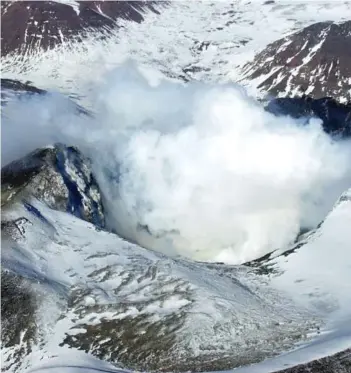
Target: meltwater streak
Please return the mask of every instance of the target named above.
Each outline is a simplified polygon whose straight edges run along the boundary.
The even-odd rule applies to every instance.
[[[235,85],[209,85],[194,83],[186,85],[162,80],[157,86],[151,86],[135,65],[128,63],[112,71],[93,90],[95,117],[78,116],[64,98],[58,95],[20,100],[10,103],[4,113],[3,134],[3,159],[8,161],[36,147],[59,141],[78,146],[92,159],[94,169],[104,196],[110,227],[121,235],[146,247],[158,250],[170,255],[181,255],[198,260],[239,263],[256,258],[275,249],[285,247],[294,240],[300,229],[313,227],[323,219],[335,201],[351,182],[351,147],[349,141],[334,141],[324,133],[318,120],[310,120],[308,124],[290,117],[277,117],[267,111],[241,88]]]

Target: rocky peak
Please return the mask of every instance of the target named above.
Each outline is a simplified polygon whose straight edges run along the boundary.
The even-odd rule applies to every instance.
[[[315,23],[295,33],[278,40],[270,44],[249,63],[244,66],[245,79],[256,81],[260,90],[276,96],[291,96],[305,94],[317,98],[330,96],[341,102],[351,101],[351,21],[341,23],[325,22]]]
[[[2,180],[1,191],[1,203],[4,208],[16,200],[22,200],[28,210],[32,208],[27,199],[34,197],[45,203],[51,208],[61,211],[69,212],[78,217],[93,223],[98,227],[104,227],[105,224],[101,197],[98,185],[92,173],[89,160],[84,157],[76,148],[62,145],[54,145],[56,146],[36,150],[19,160],[12,162],[1,169],[1,175]]]
[[[116,21],[119,19],[125,19],[139,23],[143,21],[143,12],[150,11],[157,13],[156,7],[160,7],[160,1],[156,4],[152,1],[118,1],[114,2],[106,1],[61,1],[5,1],[1,2],[1,39],[2,43],[1,54],[3,56],[15,51],[20,51],[25,53],[37,48],[48,49],[73,37],[82,37],[85,30],[109,30],[117,26]]]

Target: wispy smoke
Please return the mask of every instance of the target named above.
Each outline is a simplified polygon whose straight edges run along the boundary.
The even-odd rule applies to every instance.
[[[123,236],[146,246],[172,255],[177,254],[200,260],[210,260],[238,263],[255,258],[275,249],[284,247],[294,240],[301,228],[313,227],[321,221],[340,194],[351,183],[351,148],[349,142],[332,140],[322,129],[319,121],[310,119],[309,123],[287,117],[277,117],[267,112],[241,88],[233,85],[210,86],[197,83],[186,85],[164,81],[152,87],[136,67],[125,65],[112,72],[94,91],[95,118],[78,117],[64,99],[57,95],[15,102],[7,107],[3,127],[3,158],[6,162],[31,148],[55,141],[60,141],[79,146],[91,159],[103,193],[111,227]]]

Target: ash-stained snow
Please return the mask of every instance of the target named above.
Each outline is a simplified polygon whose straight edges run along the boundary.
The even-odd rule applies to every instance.
[[[34,216],[18,204],[3,214],[3,221],[15,221],[19,216],[26,220],[19,235],[2,234],[2,255],[3,271],[9,270],[29,284],[36,307],[35,315],[37,331],[29,342],[23,335],[15,346],[3,346],[2,359],[9,372],[22,372],[51,371],[74,372],[81,367],[93,372],[103,368],[110,372],[122,366],[139,370],[182,371],[219,370],[257,362],[283,351],[282,355],[248,367],[239,368],[238,372],[270,372],[330,355],[351,346],[351,329],[346,327],[349,323],[350,295],[349,243],[351,239],[349,228],[351,222],[350,193],[346,191],[318,229],[296,250],[276,257],[268,263],[266,272],[259,274],[251,267],[196,263],[180,259],[171,259],[127,242],[112,234],[95,230],[94,226],[67,214],[52,210],[40,202],[30,201],[44,217],[45,221]],[[24,342],[29,350],[18,360]],[[104,361],[94,360],[92,354]]]
[[[36,315],[38,332],[31,346],[32,352],[13,365],[16,357],[11,357],[15,347],[2,348],[3,360],[9,372],[32,367],[45,356],[50,356],[71,347],[83,350],[112,363],[119,363],[134,369],[183,370],[204,370],[228,368],[259,361],[280,351],[290,348],[297,342],[309,339],[309,333],[315,334],[323,323],[317,315],[301,307],[297,308],[288,298],[265,286],[244,267],[201,264],[179,259],[171,259],[127,242],[110,233],[95,230],[94,226],[67,214],[52,210],[38,202],[30,201],[46,220],[40,219],[18,204],[3,214],[2,221],[14,221],[20,216],[29,222],[23,227],[21,236],[12,236],[8,232],[3,234],[2,255],[3,270],[9,270],[36,284],[39,305]]]

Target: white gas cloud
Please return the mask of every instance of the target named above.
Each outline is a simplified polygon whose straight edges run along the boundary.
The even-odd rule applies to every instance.
[[[169,255],[180,255],[198,260],[240,263],[256,258],[275,249],[285,247],[295,239],[301,228],[311,228],[322,220],[340,194],[351,184],[351,147],[348,141],[335,141],[323,132],[320,121],[312,118],[308,123],[288,117],[277,117],[265,111],[262,105],[247,95],[243,89],[235,85],[208,85],[197,83],[185,85],[167,81],[151,86],[141,72],[132,64],[126,64],[113,71],[94,88],[95,118],[78,117],[64,100],[57,95],[14,102],[7,107],[3,127],[3,159],[8,161],[31,148],[55,141],[76,145],[91,158],[103,194],[111,228],[126,238]]]

